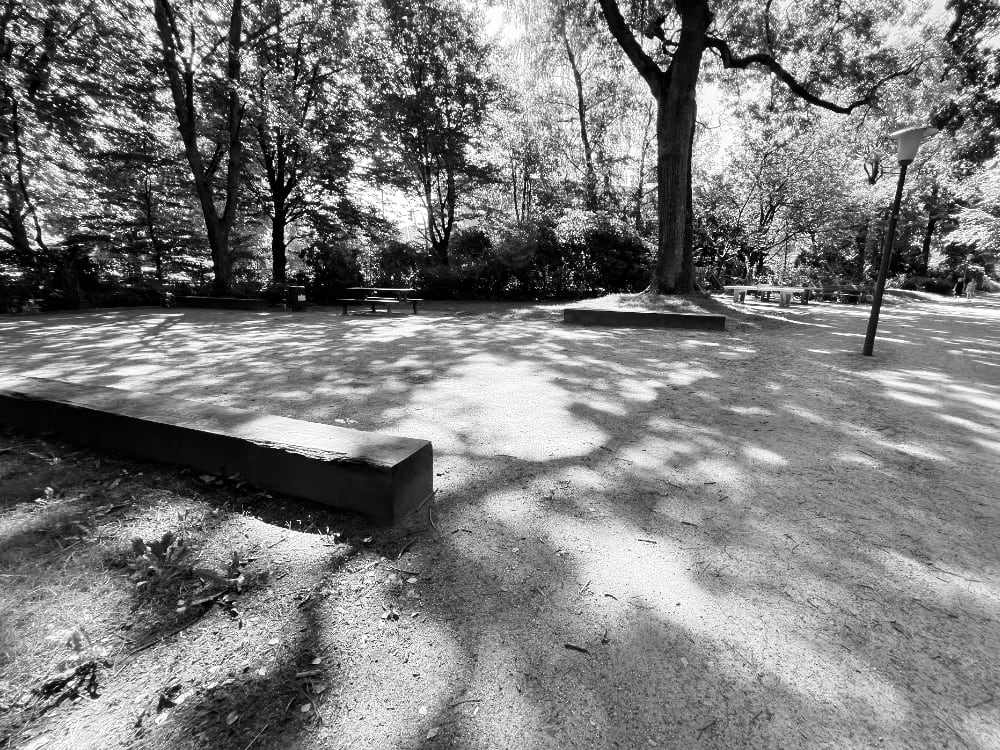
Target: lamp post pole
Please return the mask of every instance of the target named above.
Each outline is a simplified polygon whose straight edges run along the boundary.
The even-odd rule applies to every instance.
[[[882,300],[893,250],[896,227],[900,211],[902,195],[909,161],[900,163],[900,169],[894,201],[892,207],[880,264],[865,341],[862,353],[866,356],[872,356]]]
[[[903,190],[908,167],[914,159],[923,139],[938,132],[936,128],[924,127],[911,127],[893,133],[889,136],[898,140],[897,160],[900,166],[900,171],[885,240],[864,344],[862,352],[863,356],[872,356],[882,300],[892,254],[894,249],[895,233],[899,215]]]

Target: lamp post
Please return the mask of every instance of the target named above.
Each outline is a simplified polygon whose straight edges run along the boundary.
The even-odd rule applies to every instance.
[[[895,233],[898,220],[903,189],[908,167],[915,157],[922,140],[939,132],[936,128],[919,126],[900,130],[890,134],[890,138],[897,139],[897,160],[900,166],[899,175],[882,254],[862,355],[872,356],[881,305],[895,239]]]

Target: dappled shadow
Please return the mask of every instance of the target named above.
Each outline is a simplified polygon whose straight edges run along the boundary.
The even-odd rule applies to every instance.
[[[991,746],[999,725],[990,679],[998,638],[996,474],[1000,381],[991,353],[1000,350],[998,305],[978,301],[885,307],[874,359],[860,356],[868,308],[816,304],[763,328],[714,333],[594,330],[562,326],[555,312],[528,309],[470,314],[442,306],[415,317],[365,318],[320,311],[297,317],[250,313],[130,312],[75,316],[5,324],[5,366],[52,377],[151,391],[433,440],[438,492],[435,527],[417,515],[383,547],[398,550],[399,533],[421,533],[405,564],[420,572],[419,616],[406,625],[386,624],[409,655],[366,663],[370,633],[337,633],[337,600],[318,603],[314,620],[291,613],[304,638],[328,638],[370,672],[344,670],[319,732],[329,746],[415,747],[425,743],[456,747],[675,746],[876,746],[883,738],[897,747]],[[241,677],[249,696],[292,687]],[[286,671],[316,645],[294,646]],[[360,707],[371,721],[349,719]]]

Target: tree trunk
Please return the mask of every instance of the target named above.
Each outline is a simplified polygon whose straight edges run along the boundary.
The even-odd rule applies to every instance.
[[[878,211],[874,211],[869,218],[866,233],[866,237],[864,246],[852,280],[855,283],[861,283],[864,279],[866,264],[870,261],[874,269],[878,266],[879,258],[879,229],[881,224],[881,220]]]
[[[287,279],[287,260],[285,236],[287,225],[287,209],[283,200],[280,200],[278,196],[274,196],[274,211],[272,219],[271,245],[272,263],[272,278],[274,283],[284,283]]]
[[[685,13],[680,38],[670,69],[669,85],[661,89],[657,99],[657,159],[659,232],[657,257],[650,286],[651,291],[662,294],[684,294],[694,291],[693,275],[684,272],[685,228],[689,206],[688,196],[692,157],[692,136],[694,131],[696,111],[695,95],[701,60],[705,46],[704,35],[708,26],[709,16],[706,6],[703,13]],[[704,2],[694,2],[696,6],[703,6]]]
[[[195,102],[196,87],[191,59],[179,60],[181,35],[170,0],[154,0],[153,8],[164,66],[170,88],[179,130],[206,225],[206,234],[212,257],[214,276],[213,287],[216,294],[227,295],[231,292],[232,260],[229,244],[230,231],[235,219],[242,162],[242,144],[240,134],[242,111],[239,101],[240,49],[242,42],[242,0],[234,0],[230,18],[227,78],[231,88],[228,105],[228,159],[225,207],[221,217],[216,207],[211,175],[215,168],[206,166],[198,146],[197,108]]]
[[[932,188],[930,199],[927,204],[928,217],[923,239],[920,266],[920,274],[926,276],[929,268],[930,252],[930,248],[933,235],[939,217],[937,213],[939,189],[937,184],[935,183]]]
[[[151,187],[147,174],[143,181],[143,197],[144,213],[147,231],[149,235],[155,266],[155,271],[157,283],[162,284],[164,279],[163,276],[163,250],[159,238],[155,229],[155,224],[153,214]]]
[[[12,248],[14,257],[18,266],[23,267],[29,267],[33,265],[34,255],[24,223],[25,213],[23,199],[10,177],[6,173],[3,177],[4,186],[7,197],[7,208],[6,215],[1,223],[8,229],[9,238],[5,238]]]
[[[581,136],[585,165],[585,205],[588,210],[597,210],[599,202],[597,192],[597,179],[593,156],[593,148],[590,140],[587,123],[587,109],[585,101],[582,75],[569,41],[564,19],[560,25],[560,31],[566,55],[572,72],[577,101],[576,106]]]
[[[921,257],[921,274],[925,276],[928,274],[931,245],[933,235],[938,219],[935,206],[930,209],[923,239]]]
[[[681,273],[681,281],[687,281],[690,285],[689,292],[697,291],[698,287],[694,270],[694,259],[693,236],[694,232],[693,211],[693,183],[691,166],[689,161],[687,180],[683,251]],[[690,148],[693,153],[694,131],[694,126],[692,126],[690,137]]]

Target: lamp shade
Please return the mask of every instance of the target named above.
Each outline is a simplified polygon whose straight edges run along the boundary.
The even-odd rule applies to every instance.
[[[923,140],[939,132],[938,128],[918,126],[899,130],[889,135],[889,137],[898,140],[898,148],[897,159],[899,163],[908,163],[912,162],[916,155],[920,145]]]

